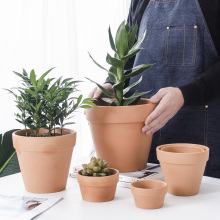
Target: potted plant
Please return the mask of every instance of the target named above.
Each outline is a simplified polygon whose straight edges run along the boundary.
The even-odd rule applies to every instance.
[[[109,168],[109,164],[106,161],[99,158],[92,157],[89,164],[83,164],[83,169],[78,172],[77,175],[77,179],[79,183],[82,196],[83,200],[91,202],[105,202],[110,201],[114,199],[118,180],[119,180],[119,171],[115,169],[111,168]]]
[[[190,196],[195,195],[199,193],[200,186],[204,172],[206,164],[208,160],[209,156],[209,148],[205,146],[201,145],[185,143],[177,143],[173,144],[169,144],[158,146],[156,150],[158,159],[160,163],[162,171],[164,178],[168,185],[168,193],[178,196]]]
[[[97,155],[108,161],[111,167],[114,167],[121,172],[130,172],[144,169],[146,166],[150,149],[152,137],[152,134],[148,135],[142,133],[141,129],[144,125],[146,117],[152,112],[156,105],[151,103],[148,100],[141,97],[149,92],[149,91],[139,93],[137,90],[129,97],[125,98],[125,96],[129,91],[140,83],[142,79],[142,77],[136,82],[126,87],[126,80],[141,74],[148,69],[152,67],[153,64],[144,64],[134,67],[130,71],[125,69],[125,65],[129,58],[133,57],[141,50],[140,46],[145,37],[146,33],[135,43],[134,43],[137,30],[138,29],[137,24],[133,27],[129,28],[129,26],[126,22],[122,22],[119,27],[114,41],[109,27],[109,39],[111,47],[114,52],[114,56],[107,54],[106,59],[107,63],[111,65],[110,69],[108,70],[99,64],[91,57],[95,64],[107,72],[110,80],[112,82],[115,94],[108,91],[98,83],[95,84],[110,98],[103,98],[95,103],[100,107],[86,110],[86,117],[89,122],[90,127]],[[95,82],[90,79],[90,81]]]
[[[20,112],[15,114],[18,122],[24,125],[25,129],[14,132],[12,136],[13,138],[13,145],[16,150],[25,187],[27,191],[37,193],[48,193],[60,191],[65,189],[70,165],[73,148],[75,146],[76,138],[76,131],[64,128],[65,126],[74,123],[72,122],[65,122],[72,117],[72,113],[78,108],[89,108],[96,105],[90,101],[92,99],[82,99],[82,94],[77,98],[74,94],[80,81],[74,81],[71,77],[63,80],[61,76],[57,81],[53,78],[44,79],[48,74],[53,68],[52,68],[37,79],[34,69],[30,72],[29,76],[24,69],[22,74],[15,72],[14,73],[21,78],[21,86],[16,88],[17,92],[6,89],[15,96],[16,105]]]

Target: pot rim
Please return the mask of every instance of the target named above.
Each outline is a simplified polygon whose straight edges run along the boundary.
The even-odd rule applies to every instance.
[[[196,144],[186,143],[171,143],[173,144],[168,144],[160,145],[157,147],[158,151],[161,151],[165,153],[172,154],[186,155],[189,154],[199,154],[203,153],[210,150],[209,149],[209,148],[203,145]],[[189,148],[196,148],[203,149],[202,151],[198,152],[190,152],[186,153],[176,152],[172,152],[164,151],[161,149],[166,148],[170,148],[168,147],[173,147],[180,148],[178,147]],[[178,146],[175,146],[176,145]]]
[[[157,155],[157,159],[161,162],[172,164],[198,164],[205,163],[208,161],[209,157],[209,148],[203,145],[194,144],[188,143],[174,143],[170,144],[167,144],[158,146],[156,149]],[[169,152],[161,150],[161,148],[166,147],[164,146],[180,147],[186,147],[186,146],[190,147],[190,146],[204,149],[204,151],[198,152],[181,153]]]
[[[76,131],[76,130],[66,128],[64,129],[63,130],[63,131],[67,131],[69,132],[68,134],[64,134],[60,136],[56,136],[42,137],[29,136],[25,136],[17,134],[17,132],[25,131],[28,130],[26,131],[30,131],[33,129],[21,129],[13,132],[12,135],[19,137],[28,138],[48,138],[46,139],[51,138],[59,138],[63,136],[67,136],[72,135],[77,132]]]
[[[148,198],[157,197],[164,197],[164,196],[167,192],[167,183],[163,181],[159,180],[155,180],[146,179],[137,181],[131,183],[131,190],[133,195],[137,197],[150,197]],[[135,185],[139,183],[151,183],[156,184],[154,183],[159,183],[161,186],[157,188],[148,188],[136,186]]]

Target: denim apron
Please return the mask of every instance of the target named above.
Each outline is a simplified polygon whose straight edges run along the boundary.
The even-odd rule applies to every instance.
[[[153,91],[144,96],[148,98],[157,93],[159,89],[166,87],[178,87],[186,84],[193,80],[193,78],[197,77],[217,61],[219,57],[210,34],[205,20],[199,4],[197,0],[151,0],[144,13],[140,25],[138,39],[142,36],[145,30],[147,30],[147,34],[141,46],[146,49],[140,51],[135,59],[134,66],[150,63],[157,63],[153,67],[144,73],[142,82],[138,85],[138,91],[141,92],[151,90]],[[216,177],[220,177],[220,97],[202,105],[184,106],[164,127],[154,134],[149,158],[149,162],[157,163],[156,152],[155,148],[159,145],[170,143],[191,143],[207,145],[210,149],[210,158],[206,167],[205,175]],[[140,76],[139,76],[130,79],[130,84],[136,82]],[[134,92],[135,88],[128,94],[129,95]]]

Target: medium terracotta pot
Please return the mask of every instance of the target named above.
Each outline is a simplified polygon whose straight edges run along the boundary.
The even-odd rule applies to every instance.
[[[77,179],[79,183],[80,187],[81,193],[83,200],[90,202],[105,202],[110,201],[114,199],[118,180],[119,180],[119,171],[115,169],[110,169],[110,174],[109,176],[101,177],[85,176],[81,175],[82,170],[80,170],[77,174]]]
[[[14,147],[16,150],[21,171],[25,187],[28,192],[37,193],[48,193],[57,192],[65,189],[69,171],[73,148],[75,146],[76,138],[76,132],[72,130],[65,129],[62,136],[48,137],[25,137],[25,130],[21,130],[17,131],[12,134]],[[32,132],[28,129],[28,133]],[[59,130],[56,131],[58,134]],[[39,131],[42,132],[43,129]]]
[[[134,197],[135,203],[135,204],[138,208],[147,209],[157,209],[162,207],[164,203],[165,194],[167,193],[167,185],[165,182],[157,180],[141,180],[139,181],[138,181],[131,183],[131,190]]]
[[[115,168],[122,172],[131,172],[141,170],[145,168],[147,163],[152,139],[152,134],[148,135],[144,134],[141,129],[144,125],[145,120],[148,115],[154,110],[155,104],[150,103],[148,99],[140,99],[139,105],[129,106],[101,106],[100,102],[98,103],[99,107],[93,107],[86,110],[86,117],[89,122],[90,127],[97,156],[102,158],[108,162],[110,166]]]
[[[161,167],[164,178],[168,185],[168,193],[179,196],[190,196],[195,195],[199,193],[200,186],[205,168],[207,162],[209,157],[209,148],[205,146],[201,145],[182,143],[178,143],[174,144],[170,144],[158,146],[156,150],[157,152],[157,157],[160,162]]]

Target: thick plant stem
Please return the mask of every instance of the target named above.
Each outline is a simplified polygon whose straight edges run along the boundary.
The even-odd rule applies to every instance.
[[[122,88],[117,89],[116,87],[115,91],[116,89],[116,98],[117,106],[122,106],[123,104],[123,88],[121,89]],[[122,66],[117,68],[117,72],[119,83],[123,82],[123,75],[124,65]]]

